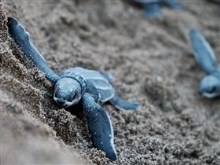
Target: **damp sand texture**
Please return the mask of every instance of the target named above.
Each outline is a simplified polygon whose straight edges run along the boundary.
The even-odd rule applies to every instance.
[[[182,1],[187,9],[178,11],[164,7],[161,17],[154,19],[145,19],[142,10],[122,0],[91,0],[79,1],[75,0],[55,1],[31,1],[21,0],[15,1],[0,1],[0,115],[0,153],[1,164],[5,165],[12,164],[87,164],[144,164],[148,165],[167,164],[211,164],[216,165],[220,164],[220,99],[208,100],[201,97],[197,91],[198,85],[203,73],[194,60],[187,36],[190,27],[199,28],[213,48],[219,62],[220,46],[220,26],[219,17],[220,13],[219,6],[204,0]],[[51,68],[57,71],[73,67],[80,66],[90,69],[106,71],[111,73],[115,78],[113,85],[121,97],[130,101],[136,101],[140,103],[140,108],[139,112],[118,111],[112,106],[107,104],[103,106],[111,118],[115,137],[114,141],[118,157],[117,161],[111,162],[106,158],[104,153],[93,147],[84,118],[74,114],[78,109],[68,111],[57,106],[53,100],[53,87],[39,70],[27,64],[25,60],[21,58],[21,52],[9,37],[6,25],[7,16],[14,16],[21,22],[30,34],[33,42],[43,55]]]

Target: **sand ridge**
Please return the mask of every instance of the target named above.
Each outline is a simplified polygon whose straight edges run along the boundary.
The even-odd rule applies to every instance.
[[[195,27],[201,30],[208,40],[215,51],[216,55],[220,54],[219,37],[220,33],[219,18],[220,13],[219,6],[200,0],[182,2],[187,6],[185,11],[175,11],[164,8],[162,16],[156,19],[145,19],[141,10],[121,0],[108,1],[93,0],[79,1],[75,0],[59,1],[27,1],[23,0],[17,1],[0,1],[0,79],[1,141],[1,158],[2,164],[37,164],[41,163],[50,164],[56,163],[61,164],[220,164],[220,121],[219,100],[208,101],[201,98],[197,92],[197,86],[203,74],[194,61],[187,39],[187,33],[190,27]],[[110,105],[103,105],[109,114],[113,124],[116,148],[118,155],[118,161],[110,162],[101,151],[93,148],[84,119],[75,116],[73,110],[67,111],[56,106],[52,99],[53,88],[40,71],[28,65],[21,57],[21,53],[18,48],[8,36],[6,21],[7,16],[16,16],[31,35],[33,42],[47,60],[50,67],[57,71],[76,66],[80,66],[92,69],[109,71],[115,78],[114,86],[120,96],[131,101],[138,101],[141,106],[139,112],[131,112],[117,111]],[[29,160],[21,156],[28,153]],[[9,159],[12,149],[15,156]]]

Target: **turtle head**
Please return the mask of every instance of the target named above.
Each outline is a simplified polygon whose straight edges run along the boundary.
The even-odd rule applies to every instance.
[[[216,77],[212,75],[208,75],[210,76],[205,76],[202,80],[199,87],[199,91],[201,94],[203,96],[207,98],[213,98],[220,95],[220,79],[219,79]]]
[[[61,106],[67,108],[65,107],[69,107],[78,103],[82,96],[82,91],[80,83],[76,80],[72,78],[66,77],[65,77],[58,80],[55,86],[54,94],[53,98],[56,103]]]

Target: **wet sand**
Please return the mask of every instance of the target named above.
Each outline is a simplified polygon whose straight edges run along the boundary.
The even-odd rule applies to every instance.
[[[182,1],[187,8],[182,11],[175,11],[164,7],[161,18],[149,19],[144,18],[142,10],[121,0],[86,0],[81,2],[77,0],[55,1],[33,1],[17,0],[0,1],[0,90],[1,152],[0,159],[2,164],[150,164],[211,164],[216,165],[220,164],[220,99],[210,100],[203,99],[197,92],[198,85],[203,73],[195,62],[188,41],[187,33],[191,27],[198,28],[209,41],[215,52],[219,62],[220,46],[220,6],[202,0]],[[30,66],[21,57],[21,52],[9,37],[6,25],[6,16],[14,16],[22,23],[30,34],[33,42],[47,60],[50,67],[58,72],[63,69],[77,66],[110,72],[115,78],[113,85],[116,89],[119,96],[130,101],[140,102],[140,108],[139,112],[123,111],[118,111],[108,103],[103,106],[109,114],[113,125],[115,137],[115,144],[118,155],[118,161],[110,162],[101,151],[94,148],[90,140],[85,120],[74,115],[74,109],[67,111],[58,107],[52,100],[53,88],[40,71]]]

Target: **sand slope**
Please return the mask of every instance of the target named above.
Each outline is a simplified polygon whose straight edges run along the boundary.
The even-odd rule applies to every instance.
[[[220,164],[220,99],[209,101],[201,98],[197,91],[199,81],[203,75],[194,60],[187,39],[187,33],[190,27],[194,27],[200,29],[210,43],[217,55],[220,55],[220,26],[219,17],[220,13],[219,6],[202,0],[182,1],[186,6],[185,11],[172,11],[164,7],[162,17],[155,19],[145,19],[141,10],[121,0],[89,0],[81,1],[75,0],[57,1],[27,1],[23,0],[17,1],[8,0],[0,3],[0,89],[1,155],[0,159],[2,164],[123,164]],[[30,66],[21,57],[21,52],[8,36],[6,22],[6,16],[16,16],[29,32],[34,43],[47,60],[50,67],[57,71],[74,66],[82,66],[87,68],[107,71],[113,74],[116,79],[113,85],[117,90],[119,95],[125,99],[139,102],[141,106],[139,112],[131,112],[117,111],[110,105],[104,105],[112,120],[115,136],[115,144],[119,159],[115,162],[109,162],[101,151],[94,149],[90,140],[85,121],[75,116],[73,110],[69,112],[56,106],[52,99],[53,88],[40,71]]]

